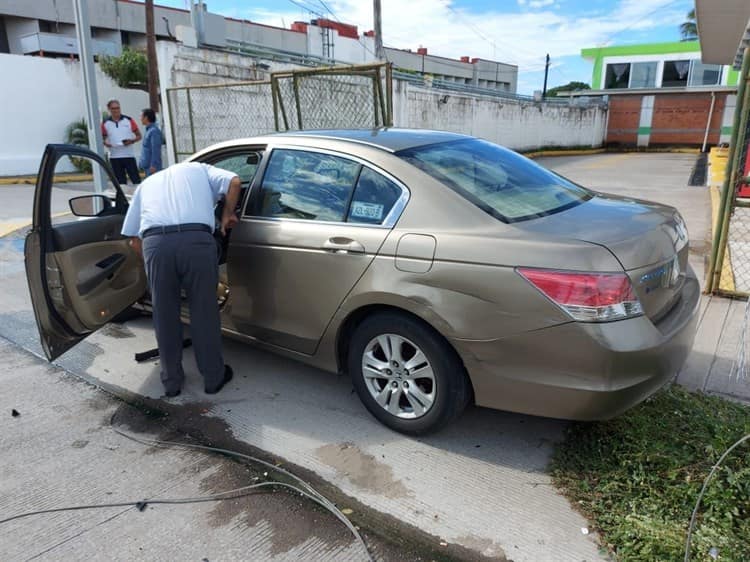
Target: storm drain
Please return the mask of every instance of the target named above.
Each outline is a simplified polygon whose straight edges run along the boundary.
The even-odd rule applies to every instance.
[[[688,186],[702,186],[706,185],[708,160],[708,153],[701,153],[698,157],[691,173]]]

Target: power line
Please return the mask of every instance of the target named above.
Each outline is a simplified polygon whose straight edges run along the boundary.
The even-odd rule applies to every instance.
[[[632,28],[645,19],[649,17],[659,11],[667,8],[679,2],[684,2],[684,0],[671,0],[666,3],[661,5],[649,12],[643,15],[627,26],[621,29],[613,34],[609,35],[602,43],[605,43],[609,41],[613,38]]]

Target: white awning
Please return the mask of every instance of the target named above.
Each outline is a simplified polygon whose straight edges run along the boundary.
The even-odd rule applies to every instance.
[[[744,49],[750,43],[750,0],[696,0],[696,15],[699,37],[701,45],[703,62],[709,64],[726,64],[738,66],[741,62]]]

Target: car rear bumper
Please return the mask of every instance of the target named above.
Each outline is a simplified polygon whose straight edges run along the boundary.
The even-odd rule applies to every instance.
[[[608,419],[621,413],[650,396],[675,376],[685,361],[692,347],[697,327],[700,286],[690,269],[680,299],[668,315],[655,324],[645,316],[609,323],[587,323],[573,322],[515,336],[491,341],[451,340],[464,361],[473,384],[477,405],[505,410],[557,418],[580,420]]]

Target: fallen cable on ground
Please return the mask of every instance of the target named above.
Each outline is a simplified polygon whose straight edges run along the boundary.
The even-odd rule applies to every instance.
[[[146,499],[133,501],[72,506],[34,511],[19,514],[0,520],[0,525],[13,521],[33,516],[60,512],[119,507],[135,507],[142,512],[149,504],[161,504],[174,505],[209,502],[236,499],[247,496],[262,488],[284,488],[300,494],[306,497],[331,513],[348,528],[364,550],[370,562],[375,561],[359,531],[337,507],[305,481],[288,471],[255,457],[234,451],[206,446],[175,442],[144,439],[128,434],[112,427],[113,432],[140,444],[167,448],[176,447],[214,452],[260,464],[265,466],[298,482],[301,486],[276,481],[253,484],[205,496],[182,498]]]
[[[684,562],[689,562],[690,560],[691,541],[697,515],[700,505],[708,485],[714,474],[718,469],[726,457],[736,448],[744,442],[750,440],[750,434],[748,434],[737,441],[722,454],[713,467],[704,481],[702,488],[697,499],[695,507],[693,511],[688,529],[686,543]]]

